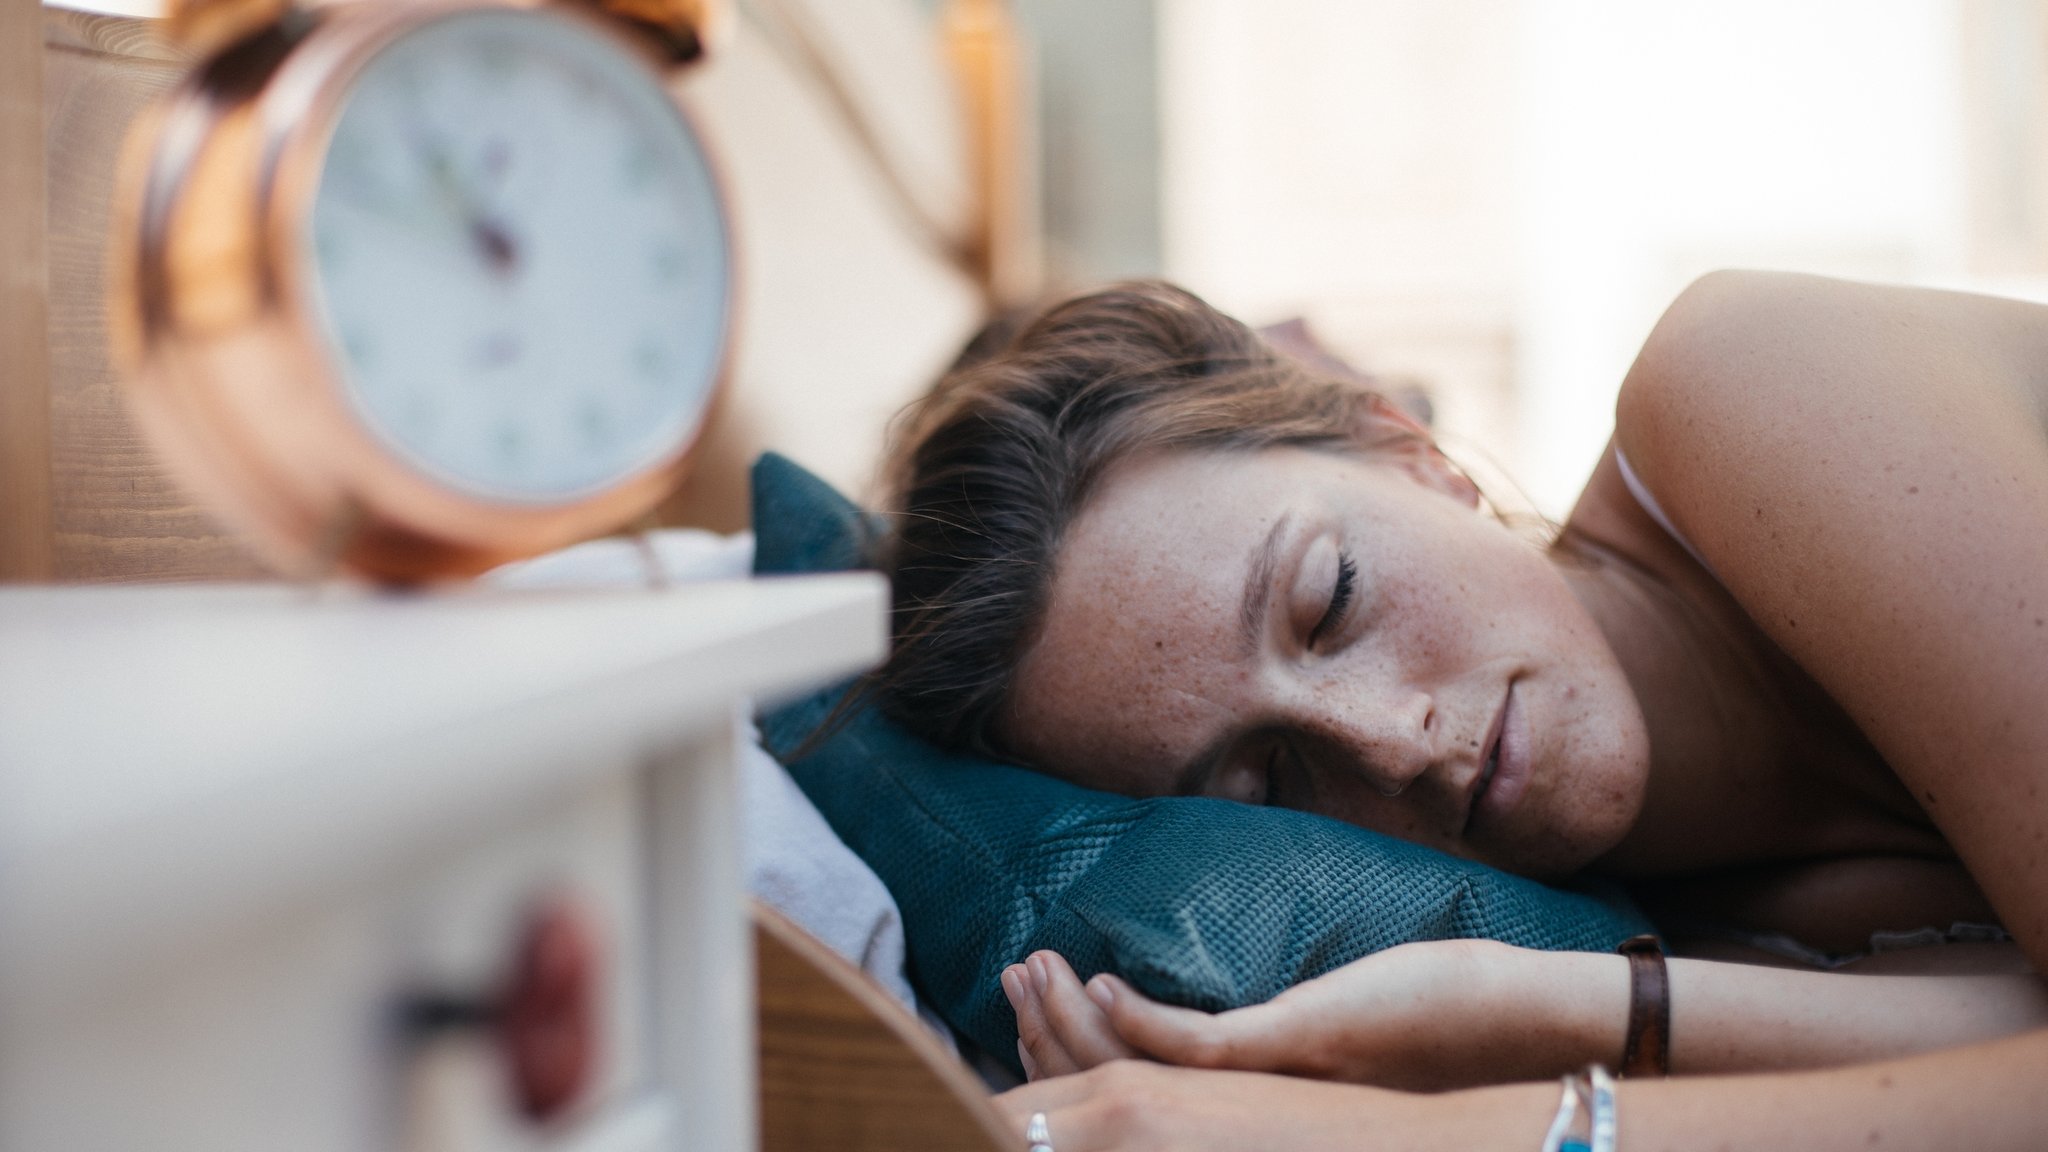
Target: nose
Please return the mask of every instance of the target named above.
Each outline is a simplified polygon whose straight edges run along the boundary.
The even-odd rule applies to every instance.
[[[1382,796],[1398,796],[1436,762],[1437,719],[1433,696],[1412,686],[1392,691],[1360,693],[1353,691],[1321,691],[1297,722],[1304,734],[1329,751],[1342,767],[1355,771]]]

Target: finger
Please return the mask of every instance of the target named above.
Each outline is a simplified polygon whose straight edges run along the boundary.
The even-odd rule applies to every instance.
[[[1019,1119],[1018,1132],[1022,1134],[1024,1121],[1034,1112],[1054,1113],[1062,1109],[1070,1108],[1088,1099],[1096,1090],[1086,1077],[1068,1076],[1035,1081],[996,1095],[992,1099],[1006,1115],[1014,1115]]]
[[[1086,1076],[1066,1076],[1031,1082],[995,1096],[991,1100],[1007,1122],[1005,1127],[1017,1135],[1020,1147],[1032,1114],[1044,1113],[1048,1118],[1048,1126],[1056,1133],[1065,1133],[1067,1143],[1054,1144],[1064,1152],[1076,1152],[1079,1146],[1072,1141],[1079,1130],[1073,1120],[1073,1110],[1093,1097],[1098,1089]],[[1066,1116],[1068,1123],[1061,1125],[1061,1118]]]
[[[1118,1035],[1108,1016],[1097,1002],[1089,996],[1071,966],[1057,953],[1047,951],[1033,954],[1026,963],[1045,1016],[1065,1052],[1082,1068],[1093,1067],[1111,1060],[1136,1057],[1138,1053]]]
[[[1026,965],[1011,965],[1002,975],[1003,988],[1015,1011],[1020,1042],[1029,1058],[1025,1063],[1027,1073],[1033,1079],[1061,1076],[1080,1070],[1080,1066],[1063,1047],[1057,1034],[1047,1019],[1042,999],[1038,994]]]
[[[1274,1068],[1279,1057],[1277,1011],[1266,1004],[1217,1014],[1163,1004],[1150,999],[1119,978],[1104,973],[1091,980],[1086,992],[1101,1006],[1120,1039],[1138,1051],[1165,1062],[1197,1067],[1263,1070]]]
[[[1018,1149],[1024,1147],[1023,1137],[1034,1114],[1045,1114],[1052,1145],[1061,1152],[1103,1152],[1113,1144],[1118,1147],[1108,1127],[1100,1122],[1106,1085],[1098,1078],[1099,1072],[1032,1082],[991,1098],[1004,1121],[1004,1129],[1015,1134]]]
[[[1054,1109],[1030,1107],[1010,1102],[999,1097],[995,1100],[1003,1119],[1002,1127],[1010,1135],[1016,1149],[1025,1149],[1032,1116],[1045,1116],[1047,1132],[1058,1152],[1120,1152],[1130,1146],[1105,1137],[1099,1131],[1104,1125],[1091,1121],[1092,1115],[1101,1111],[1100,1103],[1061,1107]],[[1005,1143],[1005,1152],[1013,1145]],[[1061,1081],[1072,1081],[1071,1076]]]
[[[1048,1135],[1058,1142],[1059,1152],[1087,1152],[1087,1144],[1083,1144],[1083,1126],[1073,1119],[1075,1112],[1072,1108],[1042,1107],[995,1096],[995,1111],[1001,1115],[1001,1123],[1014,1144],[1003,1144],[1007,1152],[1013,1147],[1022,1149],[1028,1142],[1024,1136],[1030,1129],[1030,1116],[1043,1115]],[[1071,1080],[1072,1076],[1065,1076],[1064,1080]]]

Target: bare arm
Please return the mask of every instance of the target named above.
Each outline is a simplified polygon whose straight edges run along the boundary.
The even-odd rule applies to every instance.
[[[1065,962],[1051,953],[1038,954],[1006,978],[1033,1078],[1066,1074],[1124,1056],[1141,1055],[1172,1064],[1271,1072],[1411,1089],[1432,1089],[1555,1076],[1592,1062],[1619,1063],[1629,998],[1627,963],[1620,955],[1532,951],[1482,940],[1404,944],[1288,990],[1266,1004],[1214,1015],[1156,1003],[1112,975],[1096,976],[1085,989]],[[1819,1067],[1901,1056],[1993,1039],[2048,1025],[2048,985],[2029,975],[1921,976],[1835,974],[1677,958],[1671,961],[1673,1070],[1678,1075]]]
[[[1059,1152],[1241,1152],[1246,1149],[1456,1149],[1474,1152],[1527,1152],[1538,1145],[1559,1096],[1556,1083],[1520,1084],[1435,1095],[1421,1095],[1248,1073],[1165,1068],[1120,1060],[1087,1073],[1032,1083],[997,1098],[1020,1134],[1030,1114],[1044,1111]],[[1970,1048],[1826,1071],[1625,1082],[1618,1089],[1619,1145],[1627,1152],[1716,1152],[1732,1148],[1796,1148],[1806,1152],[1867,1152],[1874,1148],[2021,1152],[2039,1148],[2048,1126],[2048,1094],[2041,1091],[2044,1068],[2048,1068],[2048,1032],[2036,1032]]]
[[[1777,275],[1732,272],[1703,279],[1667,311],[1631,372],[1619,405],[1617,437],[1639,472],[1751,618],[1839,702],[1933,819],[2039,971],[2048,971],[2048,718],[2040,693],[2048,680],[2048,435],[2042,423],[2048,373],[2048,309],[2013,301]]]
[[[2048,1026],[2048,986],[2032,975],[1923,976],[1838,974],[1679,959],[1670,962],[1673,1002],[1674,1073],[1685,1074],[1825,1067],[1956,1047]]]
[[[1032,958],[1039,975],[1014,974],[1005,984],[1045,982],[1044,1003],[1021,1007],[1079,1051],[1105,1053],[1104,1039],[1210,1066],[1184,1069],[1114,1058],[1083,1071],[1056,1066],[1072,1053],[1037,1037],[1032,1064],[1054,1074],[998,1098],[1020,1133],[1032,1113],[1045,1112],[1060,1151],[1433,1148],[1525,1152],[1537,1144],[1558,1099],[1555,1082],[1514,1084],[1427,1095],[1301,1077],[1355,1076],[1371,1063],[1379,1081],[1424,1086],[1407,1074],[1423,1068],[1441,1079],[1446,1046],[1485,1043],[1484,1059],[1500,1060],[1507,1045],[1531,1076],[1614,1056],[1620,1045],[1620,958],[1584,953],[1537,953],[1461,942],[1444,947],[1524,956],[1520,976],[1572,991],[1564,1014],[1534,1031],[1496,1015],[1485,1030],[1474,1023],[1511,1007],[1520,980],[1498,983],[1464,970],[1457,955],[1426,956],[1435,945],[1407,946],[1468,990],[1464,1002],[1414,1002],[1425,987],[1415,981],[1371,995],[1329,977],[1300,986],[1271,1005],[1214,1016],[1151,1005],[1123,984],[1112,983],[1095,1036],[1079,1034],[1071,1022],[1103,1011],[1100,976],[1093,997],[1048,953]],[[2018,1150],[2036,1148],[2048,1124],[2048,1031],[2037,1028],[2048,1008],[2041,983],[2032,977],[1852,976],[1681,960],[1674,962],[1674,1063],[1685,1078],[1625,1083],[1618,1092],[1621,1145],[1627,1152],[1752,1147]],[[1793,1068],[1886,1056],[1890,1059],[1817,1071],[1713,1076],[1730,1068]],[[1263,1061],[1288,1075],[1216,1069],[1258,1067]]]

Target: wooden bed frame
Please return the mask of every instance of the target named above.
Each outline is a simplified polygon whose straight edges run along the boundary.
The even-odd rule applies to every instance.
[[[155,22],[41,8],[35,0],[0,0],[0,270],[0,469],[0,579],[73,582],[268,579],[263,568],[164,474],[128,419],[107,347],[105,305],[106,235],[116,156],[127,124],[144,104],[180,78],[186,61],[157,35]],[[756,907],[762,1146],[770,1152],[994,1152],[1014,1145],[980,1081],[879,986],[779,914]]]
[[[926,1026],[865,975],[774,910],[756,904],[754,911],[757,956],[763,1152],[1006,1152],[1017,1145],[1022,1134],[1007,1130],[979,1079],[933,1039]]]

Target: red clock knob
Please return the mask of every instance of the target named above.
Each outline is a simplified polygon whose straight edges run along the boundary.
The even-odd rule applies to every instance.
[[[523,1113],[536,1120],[547,1120],[560,1114],[587,1090],[595,1075],[600,1043],[600,956],[593,931],[571,901],[556,899],[538,905],[527,922],[498,1005],[497,1035],[503,1050],[515,1098]]]

